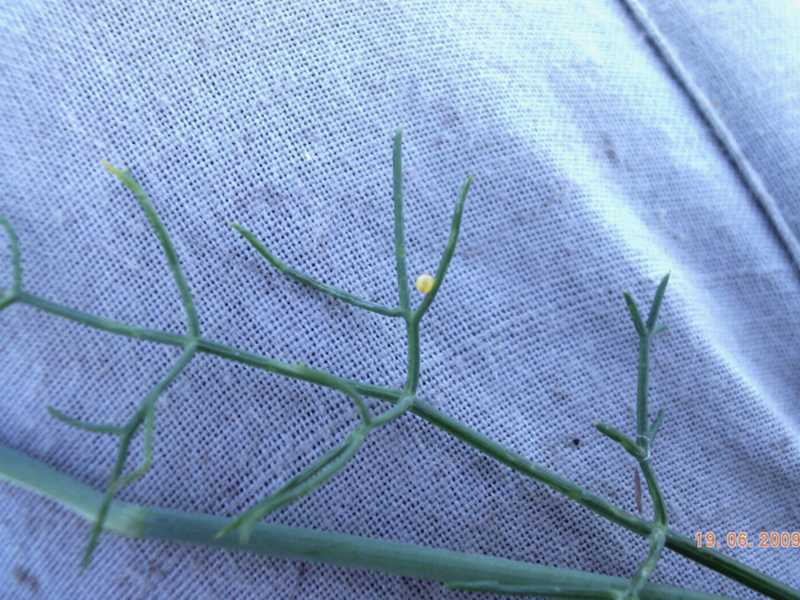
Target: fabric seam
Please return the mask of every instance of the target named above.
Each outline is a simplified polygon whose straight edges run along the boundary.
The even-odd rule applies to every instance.
[[[761,177],[745,155],[733,134],[700,87],[694,83],[689,70],[683,66],[676,53],[671,49],[666,37],[649,16],[639,0],[620,0],[625,10],[638,27],[646,34],[647,41],[663,64],[670,76],[687,97],[701,119],[711,131],[723,151],[733,166],[743,184],[755,199],[793,263],[797,274],[800,275],[800,244],[783,217],[776,201],[768,190]]]

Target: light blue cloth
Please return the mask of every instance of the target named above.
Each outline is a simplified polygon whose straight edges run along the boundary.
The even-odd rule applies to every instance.
[[[131,169],[143,184],[178,248],[207,336],[257,353],[387,385],[400,385],[404,376],[404,332],[398,323],[336,304],[281,277],[227,226],[242,222],[286,262],[332,284],[386,304],[395,303],[391,226],[391,136],[403,128],[410,276],[434,270],[446,240],[453,203],[467,172],[476,176],[451,272],[422,328],[422,395],[443,411],[625,508],[635,511],[634,462],[591,428],[596,419],[633,431],[637,343],[620,294],[628,288],[646,306],[662,274],[673,273],[661,318],[670,331],[654,343],[651,398],[667,415],[653,457],[673,528],[693,537],[696,531],[800,530],[800,409],[800,301],[797,257],[800,175],[798,4],[789,0],[666,3],[604,0],[492,3],[138,2],[61,3],[0,0],[0,210],[19,232],[27,289],[69,306],[154,328],[182,331],[184,318],[163,257],[134,200],[98,165],[101,158]],[[646,543],[409,416],[371,437],[350,466],[321,491],[273,517],[274,521],[628,576],[646,553]],[[154,469],[122,499],[217,514],[236,514],[332,446],[355,422],[348,400],[330,392],[200,355],[159,403]],[[78,598],[468,598],[432,583],[104,535],[91,570],[81,575],[78,564],[88,532],[87,524],[31,494],[0,484],[0,588],[17,597]],[[69,429],[46,415],[48,403],[82,419],[123,422],[176,356],[175,350],[98,333],[19,305],[0,314],[1,443],[27,452],[96,487],[103,487],[115,456],[112,441]],[[666,551],[653,580],[747,598],[755,595]],[[798,549],[753,549],[724,552],[798,587]],[[10,281],[9,254],[2,245],[0,278]]]

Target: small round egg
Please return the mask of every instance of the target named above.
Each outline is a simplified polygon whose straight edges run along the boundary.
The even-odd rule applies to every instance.
[[[429,274],[425,273],[418,276],[415,284],[416,288],[420,293],[425,294],[429,293],[433,288],[435,281],[434,277]]]

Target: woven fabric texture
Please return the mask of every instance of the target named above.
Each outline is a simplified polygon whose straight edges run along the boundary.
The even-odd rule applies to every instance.
[[[257,353],[384,385],[402,386],[406,344],[400,323],[333,302],[280,276],[228,227],[235,221],[252,229],[282,260],[325,281],[384,304],[395,304],[391,191],[391,138],[403,128],[409,276],[434,270],[448,235],[450,214],[466,173],[476,177],[449,277],[422,325],[422,396],[448,414],[630,511],[635,511],[634,462],[591,427],[597,419],[633,431],[637,342],[620,293],[629,289],[646,307],[662,274],[673,274],[661,316],[670,329],[653,346],[651,403],[667,413],[653,458],[673,528],[684,533],[800,529],[800,369],[799,270],[773,223],[690,98],[652,46],[652,35],[664,35],[732,132],[786,220],[796,222],[800,145],[797,83],[799,6],[788,0],[712,2],[703,10],[683,1],[675,14],[639,4],[659,33],[643,30],[626,4],[615,0],[417,3],[215,1],[73,2],[0,0],[0,211],[19,231],[26,289],[75,308],[152,328],[183,332],[182,306],[155,238],[131,196],[98,165],[102,158],[133,170],[170,232],[196,301],[204,335]],[[631,575],[646,551],[646,543],[409,415],[372,435],[347,469],[316,493],[270,518],[280,522],[620,575]],[[356,421],[349,401],[333,392],[199,355],[159,402],[154,466],[147,477],[120,495],[124,500],[222,515],[240,512],[336,443]],[[433,583],[199,548],[104,536],[89,572],[78,569],[89,528],[82,520],[31,494],[0,483],[0,589],[11,598],[468,598]],[[95,422],[123,422],[176,358],[176,350],[100,333],[19,305],[0,313],[0,443],[24,451],[100,489],[115,458],[113,440],[76,431],[49,418],[46,405]],[[756,594],[666,551],[653,580],[749,599]],[[722,549],[747,563],[798,587],[800,549]],[[0,282],[10,282],[9,253],[2,240]]]

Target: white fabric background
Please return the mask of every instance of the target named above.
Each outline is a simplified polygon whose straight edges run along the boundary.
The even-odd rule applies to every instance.
[[[148,2],[0,2],[0,210],[20,233],[27,289],[73,307],[151,327],[182,331],[183,311],[156,241],[131,197],[98,165],[101,158],[132,169],[148,192],[177,247],[208,336],[262,354],[388,385],[403,382],[404,333],[398,323],[336,304],[277,275],[227,225],[243,222],[285,261],[335,285],[389,305],[395,298],[391,233],[391,135],[403,127],[410,274],[433,270],[446,239],[452,205],[466,173],[475,175],[458,250],[445,286],[423,325],[422,395],[445,412],[632,511],[634,463],[590,427],[598,419],[632,431],[637,344],[620,293],[629,288],[646,307],[661,275],[673,272],[661,319],[671,328],[653,347],[652,404],[667,411],[654,458],[673,528],[692,536],[696,530],[798,530],[800,340],[797,267],[772,223],[777,216],[797,229],[800,134],[797,97],[800,7],[790,0],[682,2],[648,13],[741,145],[778,207],[771,220],[623,3],[612,0],[476,3]],[[645,552],[645,542],[499,465],[412,416],[370,437],[354,462],[326,488],[275,516],[275,521],[622,575],[631,574]],[[200,355],[160,402],[155,463],[151,475],[121,495],[126,500],[218,514],[236,514],[340,439],[355,419],[348,401],[327,391]],[[78,565],[89,528],[81,520],[25,492],[0,484],[0,587],[10,598],[458,598],[437,584],[216,551],[104,536],[92,569],[81,576]],[[173,350],[102,334],[17,305],[0,315],[1,441],[101,488],[113,463],[113,442],[67,428],[46,416],[47,403],[81,418],[122,422],[177,355]],[[746,598],[755,595],[666,551],[654,580]],[[797,549],[725,551],[798,587]],[[9,282],[8,251],[2,244],[0,277]]]

